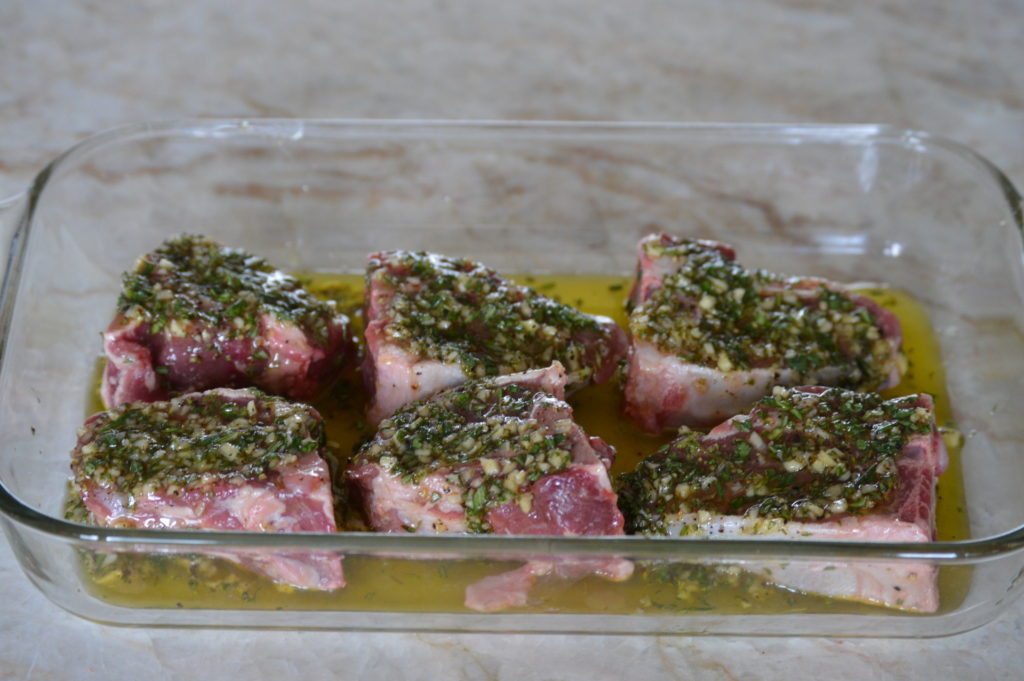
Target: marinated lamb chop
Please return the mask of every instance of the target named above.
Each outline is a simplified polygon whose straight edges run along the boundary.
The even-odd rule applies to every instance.
[[[219,387],[254,387],[295,399],[313,398],[338,372],[354,350],[348,319],[334,308],[334,303],[320,301],[303,289],[298,280],[277,270],[262,259],[239,250],[227,248],[202,236],[187,235],[169,240],[153,252],[139,259],[132,270],[125,273],[116,316],[104,334],[107,361],[100,391],[108,408],[128,402],[164,400],[173,395]]]
[[[73,486],[96,524],[105,526],[168,529],[202,529],[283,532],[336,532],[329,470],[323,455],[325,438],[320,416],[313,408],[247,389],[216,389],[159,402],[126,404],[91,416],[80,430],[72,456]],[[289,552],[227,552],[217,553],[284,584],[331,591],[345,585],[339,556]]]
[[[346,474],[373,530],[388,532],[433,533],[485,533],[574,536],[623,534],[623,519],[607,474],[615,451],[599,438],[587,436],[573,421],[571,407],[563,401],[567,375],[557,361],[547,368],[494,378],[475,379],[402,408],[381,423],[377,435],[360,450]],[[531,584],[543,574],[572,575],[599,574],[615,581],[629,578],[633,565],[625,560],[604,558],[584,561],[533,560],[522,569],[483,580],[467,590],[466,606],[485,611],[524,604]]]
[[[860,390],[881,390],[898,384],[902,362],[900,325],[896,317],[873,301],[826,280],[814,278],[788,278],[761,270],[749,270],[736,263],[732,247],[716,242],[652,235],[640,241],[638,276],[631,293],[629,330],[632,336],[625,389],[625,414],[648,433],[681,426],[707,427],[748,408],[776,385],[828,385]]]
[[[362,372],[372,399],[367,418],[375,424],[402,406],[473,378],[509,374],[547,366],[556,360],[566,368],[570,392],[592,382],[597,384],[610,378],[626,350],[626,335],[610,318],[585,314],[504,279],[479,263],[434,254],[396,251],[372,254],[368,260],[366,296],[366,352]]]
[[[749,414],[732,417],[704,435],[682,428],[680,437],[619,478],[620,500],[630,533],[707,538],[743,537],[898,542],[926,542],[934,539],[935,483],[948,464],[946,449],[934,423],[932,399],[924,394],[884,400],[876,394],[821,387],[774,389],[773,394],[760,400]],[[935,569],[931,566],[888,563],[763,563],[753,568],[780,586],[841,598],[918,611],[934,611],[938,604]]]

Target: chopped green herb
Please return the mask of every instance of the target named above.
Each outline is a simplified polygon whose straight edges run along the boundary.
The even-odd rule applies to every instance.
[[[215,391],[183,396],[167,402],[129,403],[98,415],[80,434],[80,441],[73,454],[74,484],[79,488],[87,484],[110,487],[132,496],[154,492],[175,493],[189,487],[234,479],[256,479],[324,445],[325,437],[319,415],[311,407],[268,396],[252,389],[247,399],[228,398]]]
[[[503,375],[548,365],[555,359],[566,367],[571,385],[589,381],[595,367],[611,356],[611,331],[596,318],[543,296],[530,288],[516,285],[476,262],[433,254],[398,251],[381,254],[370,262],[367,275],[368,283],[387,323],[385,332],[389,341],[405,348],[417,356],[459,365],[468,377]]]
[[[527,489],[543,476],[565,470],[573,460],[566,434],[574,426],[568,416],[543,425],[531,415],[537,407],[546,403],[560,408],[565,404],[549,394],[514,384],[499,384],[494,378],[472,380],[425,401],[406,406],[381,422],[377,436],[357,452],[352,468],[376,462],[389,473],[399,475],[405,484],[419,484],[427,475],[440,474],[449,478],[452,490],[463,490],[462,503],[466,513],[467,529],[471,532],[489,532],[490,528],[485,518],[487,511],[515,500],[525,512],[529,512],[531,499]]]
[[[857,393],[835,387],[820,394],[776,387],[773,394],[761,400],[748,416],[734,417],[735,434],[711,438],[683,429],[679,438],[639,464],[633,472],[618,476],[620,505],[626,517],[628,530],[648,534],[664,534],[692,513],[744,514],[767,519],[814,521],[837,516],[862,514],[891,503],[899,484],[897,460],[910,438],[930,433],[934,426],[931,412],[919,405],[917,395],[887,400],[874,393]],[[796,414],[800,416],[783,429],[778,425]],[[696,530],[683,522],[683,535]]]
[[[634,336],[650,341],[662,351],[692,363],[715,368],[723,372],[761,368],[787,368],[798,374],[791,383],[818,383],[821,370],[828,369],[842,388],[874,389],[883,384],[893,365],[894,348],[880,329],[871,307],[853,294],[820,280],[787,278],[762,270],[747,270],[717,248],[700,241],[663,236],[644,241],[645,256],[654,259],[670,259],[678,263],[678,268],[662,277],[661,286],[631,312],[630,329]]]
[[[194,235],[185,235],[167,241],[153,252],[139,259],[132,270],[123,275],[123,288],[118,302],[119,312],[129,319],[149,324],[151,334],[167,330],[174,336],[198,335],[205,326],[228,338],[256,337],[265,316],[292,321],[317,343],[325,345],[332,324],[338,315],[335,304],[330,301],[321,301],[306,291],[299,280],[275,269],[264,260],[240,250],[225,247],[205,237]]]

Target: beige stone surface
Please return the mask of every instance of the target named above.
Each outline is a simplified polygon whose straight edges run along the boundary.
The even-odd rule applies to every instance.
[[[972,147],[1001,167],[1018,186],[1024,185],[1024,47],[1024,3],[1019,0],[830,2],[821,0],[475,2],[471,0],[367,2],[232,2],[221,0],[187,3],[26,0],[0,4],[0,198],[18,192],[59,151],[97,131],[123,123],[196,116],[240,116],[884,123],[942,134]],[[932,640],[844,640],[779,638],[554,636],[135,629],[106,627],[79,619],[50,604],[26,579],[5,542],[0,545],[0,679],[338,678],[427,679],[738,679],[771,678],[888,679],[927,678],[1020,679],[1024,605],[1020,599],[993,623],[964,635]]]

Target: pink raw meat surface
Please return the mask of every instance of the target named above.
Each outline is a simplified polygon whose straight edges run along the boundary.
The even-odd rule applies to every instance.
[[[219,389],[185,395],[166,402],[128,404],[90,417],[79,431],[78,443],[72,455],[74,486],[95,523],[106,526],[170,529],[242,530],[272,532],[336,532],[329,469],[322,455],[323,431],[319,414],[312,408],[244,389]],[[332,590],[345,586],[340,557],[309,553],[247,550],[215,553],[264,574],[275,581],[303,588]]]
[[[318,300],[302,288],[298,280],[275,269],[261,259],[238,250],[226,248],[204,237],[186,235],[169,241],[137,261],[134,269],[126,273],[116,316],[103,336],[107,361],[101,387],[102,397],[108,408],[129,402],[163,400],[173,395],[219,387],[254,387],[295,399],[310,399],[322,390],[354,354],[348,318],[336,311],[332,303]]]
[[[873,301],[826,280],[814,278],[787,278],[760,270],[746,270],[736,263],[733,248],[717,242],[683,239],[663,234],[646,237],[638,245],[638,275],[630,296],[630,331],[632,336],[625,388],[625,414],[638,426],[652,433],[679,426],[706,427],[747,409],[776,385],[819,384],[878,391],[898,384],[903,359],[900,350],[902,335],[897,317]]]
[[[374,425],[404,405],[474,378],[509,374],[547,366],[557,360],[566,368],[568,390],[608,380],[628,348],[625,334],[610,318],[584,314],[503,278],[479,263],[436,254],[395,251],[371,254],[368,259],[366,298],[366,351],[362,371],[371,401],[367,417]]]
[[[690,431],[637,466],[634,472],[620,476],[620,499],[627,518],[627,528],[636,533],[713,539],[746,538],[880,542],[929,542],[935,538],[935,484],[948,463],[945,445],[934,424],[932,399],[925,394],[884,401],[876,394],[856,393],[836,388],[813,387],[776,390],[760,401],[749,414],[732,417],[703,436]],[[888,562],[818,562],[795,559],[791,561],[754,561],[744,566],[776,584],[805,592],[930,613],[939,607],[935,567],[924,564]]]
[[[376,438],[362,448],[346,474],[373,530],[388,532],[433,533],[481,533],[572,536],[623,534],[623,520],[607,473],[615,452],[599,438],[587,436],[572,420],[572,409],[563,401],[566,376],[560,363],[550,367],[496,378],[475,379],[401,409],[381,423]],[[466,606],[483,612],[526,603],[529,588],[540,575],[599,574],[618,581],[632,574],[632,563],[618,558],[601,558],[590,560],[533,559],[523,569],[484,580],[467,591]]]

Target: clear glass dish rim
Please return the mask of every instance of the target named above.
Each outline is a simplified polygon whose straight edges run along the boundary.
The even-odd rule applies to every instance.
[[[930,133],[881,125],[644,122],[286,118],[191,118],[123,125],[94,135],[69,148],[40,171],[24,194],[0,200],[0,208],[15,208],[25,203],[10,240],[0,294],[0,365],[2,369],[27,240],[35,212],[49,183],[78,160],[107,145],[165,136],[212,138],[239,137],[301,139],[308,130],[330,129],[334,137],[369,138],[386,134],[395,139],[498,139],[551,137],[561,139],[642,139],[649,136],[674,135],[739,142],[786,143],[816,142],[832,144],[878,142],[924,150],[941,148],[985,175],[1005,204],[1008,218],[1024,233],[1022,197],[1009,179],[995,165],[967,146]],[[11,521],[62,540],[142,551],[166,547],[199,551],[224,547],[292,550],[296,548],[347,553],[384,552],[425,559],[442,551],[460,557],[554,554],[579,555],[615,554],[650,559],[715,557],[793,560],[808,559],[873,559],[959,564],[998,559],[1024,548],[1024,524],[999,535],[977,539],[923,543],[879,543],[819,540],[650,538],[633,536],[621,537],[476,536],[450,535],[417,536],[374,533],[277,533],[106,528],[75,523],[40,512],[21,501],[0,481],[0,512]]]

